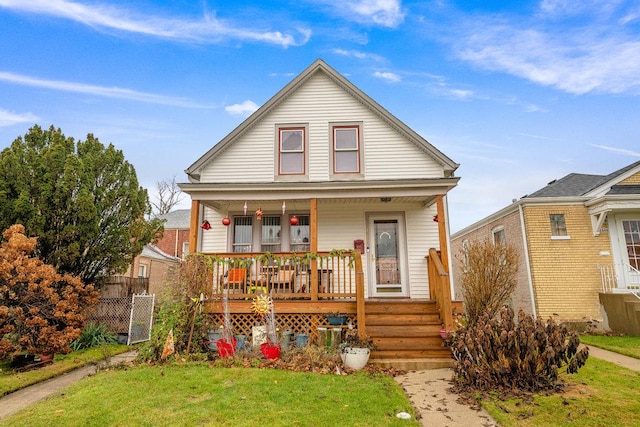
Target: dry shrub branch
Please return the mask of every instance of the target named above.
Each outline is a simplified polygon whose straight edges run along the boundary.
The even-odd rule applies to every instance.
[[[23,225],[13,225],[4,232],[0,250],[0,337],[0,360],[25,351],[31,354],[43,354],[66,353],[71,351],[69,344],[79,336],[86,320],[86,309],[97,302],[97,294],[91,285],[85,285],[78,277],[67,274],[60,275],[54,267],[31,255],[36,247],[36,238],[26,238]]]

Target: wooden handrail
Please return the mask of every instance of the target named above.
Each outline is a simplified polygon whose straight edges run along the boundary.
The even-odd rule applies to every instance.
[[[440,313],[440,317],[443,324],[443,328],[448,331],[453,329],[454,324],[453,320],[452,301],[450,285],[449,274],[446,270],[440,258],[440,255],[436,249],[432,248],[428,251],[427,261],[428,275],[429,279],[430,295],[436,303]]]

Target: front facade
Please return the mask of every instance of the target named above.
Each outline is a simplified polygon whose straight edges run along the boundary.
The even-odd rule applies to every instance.
[[[283,259],[292,254],[314,254],[295,267],[296,284],[289,288],[292,298],[313,301],[327,299],[345,301],[356,297],[355,285],[360,282],[365,299],[428,300],[434,289],[430,288],[426,258],[432,248],[439,250],[444,266],[449,266],[446,193],[458,183],[454,173],[458,165],[392,115],[321,60],[317,60],[257,111],[186,170],[190,182],[179,186],[192,198],[190,246],[197,252],[232,258],[253,259],[241,290],[245,293],[261,286],[259,260],[264,260],[264,254],[277,254]],[[346,268],[328,264],[349,258]],[[217,282],[229,289],[229,280],[225,277]]]
[[[604,328],[625,331],[635,330],[637,321],[634,315],[628,318],[626,312],[632,312],[638,299],[632,295],[640,290],[640,184],[640,161],[607,175],[570,174],[529,195],[525,196],[502,210],[452,235],[452,251],[459,254],[464,253],[464,247],[473,241],[504,236],[504,241],[515,246],[520,254],[518,286],[511,302],[514,306],[536,315],[546,317],[555,316],[563,321],[580,322],[595,320]],[[620,308],[612,300],[629,300],[629,310],[625,309],[624,319],[620,318]],[[455,276],[459,277],[464,267],[463,257],[458,256],[455,265]]]

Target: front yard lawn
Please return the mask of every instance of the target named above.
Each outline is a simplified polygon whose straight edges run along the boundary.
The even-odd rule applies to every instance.
[[[640,337],[634,336],[618,336],[596,335],[582,335],[580,338],[581,342],[587,345],[592,345],[607,350],[635,358],[640,359]]]
[[[289,426],[293,425],[370,426],[394,425],[418,426],[415,416],[411,421],[397,419],[397,412],[415,414],[410,402],[399,385],[387,375],[360,373],[347,376],[255,368],[215,368],[206,363],[176,363],[171,365],[157,366],[142,365],[129,369],[103,371],[66,389],[63,395],[43,401],[3,421],[12,426],[51,426],[94,425],[107,426],[144,425]]]
[[[113,345],[100,346],[74,352],[64,355],[55,355],[54,363],[35,369],[22,372],[16,372],[10,366],[10,360],[0,362],[0,396],[2,396],[28,386],[54,377],[73,370],[83,366],[97,363],[109,357],[135,349],[125,345],[112,344]]]

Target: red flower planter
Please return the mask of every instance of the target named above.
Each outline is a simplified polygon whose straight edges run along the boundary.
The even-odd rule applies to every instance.
[[[261,351],[263,355],[266,359],[276,359],[280,357],[281,350],[281,346],[278,344],[279,345],[274,345],[268,342],[264,342],[266,343],[261,344]]]
[[[230,343],[224,339],[219,339],[216,343],[217,348],[219,357],[223,358],[227,358],[232,356],[236,350],[237,340],[236,338],[232,338],[231,343]]]

